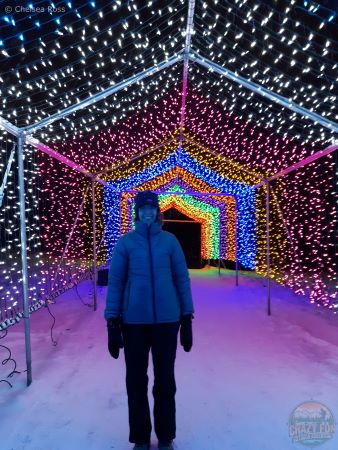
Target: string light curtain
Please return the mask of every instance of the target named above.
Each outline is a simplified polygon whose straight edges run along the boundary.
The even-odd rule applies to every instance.
[[[77,284],[82,280],[91,276],[93,256],[92,252],[93,232],[87,228],[87,218],[91,211],[91,192],[89,180],[81,174],[71,169],[60,162],[40,152],[38,165],[42,187],[41,190],[39,215],[40,219],[41,237],[44,251],[43,256],[47,266],[49,283],[47,299],[51,301],[61,292],[70,288]]]
[[[194,35],[192,43],[193,51],[208,59],[297,103],[327,118],[335,120],[335,106],[337,99],[335,92],[335,85],[337,81],[337,62],[336,37],[337,17],[329,14],[325,17],[311,15],[299,6],[304,6],[304,2],[295,0],[288,2],[259,2],[255,0],[227,0],[213,2],[201,1],[196,3],[196,13],[194,17]],[[191,80],[203,94],[217,99],[218,103],[224,102],[227,111],[265,127],[271,127],[274,133],[296,138],[301,145],[321,147],[335,135],[325,128],[317,126],[284,108],[278,108],[254,94],[235,86],[229,82],[205,71],[194,71]]]
[[[1,159],[0,168],[3,175],[1,180],[0,235],[0,329],[4,329],[8,326],[20,321],[23,315],[22,290],[20,223],[18,176],[17,169],[18,163],[15,140],[5,132],[2,132],[0,141],[1,151]],[[40,218],[40,205],[42,185],[37,163],[38,157],[37,151],[31,147],[25,146],[25,154],[24,167],[26,175],[24,180],[25,192],[27,247],[27,274],[29,286],[28,293],[28,305],[30,311],[35,311],[43,305],[43,300],[48,292],[48,266],[45,259]]]
[[[238,209],[238,254],[245,248],[248,252],[242,263],[264,275],[264,252],[267,243],[263,235],[265,188],[251,189],[261,180],[297,162],[332,143],[333,135],[327,128],[243,88],[221,75],[190,60],[188,91],[179,167],[177,167],[181,97],[182,64],[177,63],[101,101],[58,120],[35,132],[35,136],[88,170],[96,173],[109,170],[101,177],[111,185],[103,193],[97,185],[98,214],[107,214],[107,193],[114,184],[121,191],[143,185],[158,176],[163,176],[163,184],[171,180],[164,175],[171,170],[184,170],[200,180],[199,190],[210,188],[236,198]],[[92,1],[67,2],[61,10],[37,11],[38,2],[29,4],[30,11],[15,9],[1,17],[0,54],[2,85],[0,115],[20,127],[34,123],[183,52],[187,3],[177,0],[163,4],[158,0],[141,3],[132,1]],[[328,119],[334,120],[337,59],[335,44],[337,16],[325,10],[310,14],[303,2],[258,2],[254,0],[196,1],[191,52],[259,84]],[[271,236],[272,276],[294,288],[298,293],[309,293],[312,301],[336,309],[337,273],[334,229],[336,224],[337,205],[334,190],[334,159],[329,156],[274,182],[271,203]],[[67,169],[61,174],[57,164],[40,159],[40,174],[46,182],[42,195],[51,203],[50,223],[45,208],[41,220],[45,247],[59,254],[72,221],[85,189],[79,177]],[[90,215],[89,196],[85,196],[83,233],[75,232],[75,239],[69,248],[70,254],[78,244],[80,257],[90,257]],[[109,226],[120,230],[119,212]],[[70,202],[63,204],[57,197],[62,194]],[[108,254],[112,245],[108,235],[106,241]],[[98,234],[101,240],[104,232],[98,223]],[[8,229],[15,230],[15,225],[7,220]],[[34,175],[28,168],[27,178]]]
[[[10,87],[6,92],[0,113],[17,126],[24,126],[37,122],[110,86],[133,76],[183,50],[184,42],[182,35],[185,29],[185,19],[186,5],[184,1],[168,1],[165,6],[158,0],[142,3],[134,1],[118,1],[114,2],[98,0],[91,2],[81,0],[75,3],[69,2],[60,5],[60,12],[53,10],[51,2],[41,11],[41,3],[33,2],[25,6],[27,11],[20,9],[20,5],[13,7],[11,13],[2,16],[2,32],[0,40],[1,68],[1,82]],[[89,133],[108,126],[119,121],[128,114],[128,102],[124,97],[123,104],[116,108],[117,97],[108,99],[98,110],[94,104],[79,115],[67,118],[57,126],[50,125],[36,136],[46,141],[70,137],[79,132]],[[165,78],[157,79],[156,83],[164,87],[171,78],[168,73]],[[152,85],[143,80],[139,87],[144,91],[150,90]],[[140,100],[139,94],[129,93],[131,103],[136,96]],[[115,110],[110,116],[109,110],[110,105]],[[154,99],[151,92],[148,103]],[[97,116],[104,111],[108,114]],[[140,101],[140,107],[145,105]]]

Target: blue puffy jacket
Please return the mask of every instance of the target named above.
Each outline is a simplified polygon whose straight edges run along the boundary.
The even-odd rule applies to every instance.
[[[178,240],[172,233],[162,231],[159,223],[155,222],[148,227],[145,223],[137,221],[135,231],[130,232],[120,238],[113,250],[109,274],[108,288],[104,315],[106,319],[118,317],[122,313],[123,323],[158,323],[179,321],[181,314],[190,314],[194,313],[192,300],[189,275],[184,255]]]

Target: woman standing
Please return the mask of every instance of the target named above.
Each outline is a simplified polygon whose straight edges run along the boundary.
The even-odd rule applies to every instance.
[[[121,237],[113,250],[110,269],[105,314],[108,331],[108,348],[112,357],[118,358],[120,348],[124,347],[126,367],[126,382],[128,398],[130,434],[129,441],[135,443],[134,450],[146,450],[150,448],[151,422],[147,391],[148,383],[147,373],[149,353],[151,349],[154,369],[154,384],[153,388],[154,404],[154,429],[159,442],[157,447],[162,450],[173,450],[173,440],[176,436],[175,403],[176,387],[174,369],[177,345],[177,336],[180,328],[180,341],[185,351],[190,352],[192,345],[192,315],[194,311],[191,292],[189,275],[184,255],[179,243],[173,234],[161,230],[159,202],[156,194],[149,191],[142,191],[137,194],[135,201],[135,209],[136,217],[135,230]]]

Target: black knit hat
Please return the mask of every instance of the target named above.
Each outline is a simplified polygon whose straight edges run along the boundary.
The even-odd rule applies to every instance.
[[[159,205],[158,196],[157,194],[150,191],[142,191],[138,193],[137,194],[135,198],[135,206],[136,220],[138,220],[138,214],[139,208],[140,208],[147,205],[151,206],[155,208],[159,211],[160,210]]]

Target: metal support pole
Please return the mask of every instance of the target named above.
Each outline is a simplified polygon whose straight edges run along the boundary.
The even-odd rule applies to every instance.
[[[236,286],[240,285],[239,284],[239,278],[238,265],[237,250],[236,253]]]
[[[93,277],[94,299],[94,311],[96,311],[97,307],[97,259],[96,238],[96,217],[95,196],[95,182],[93,179],[92,184],[92,210],[93,232]]]
[[[334,155],[334,159],[335,163],[334,166],[334,188],[333,190],[335,198],[334,197],[335,205],[335,216],[337,219],[338,215],[338,151],[335,151]],[[335,224],[335,229],[334,248],[338,250],[338,222],[336,219]],[[336,269],[335,273],[338,274],[338,257],[336,257]],[[337,274],[335,278],[336,289],[338,292],[338,285]]]
[[[23,301],[24,319],[25,341],[26,362],[27,372],[27,387],[32,383],[32,369],[31,352],[30,329],[30,318],[28,302],[28,282],[27,259],[26,225],[25,210],[24,174],[23,155],[24,136],[20,133],[18,136],[18,143],[17,147],[18,163],[19,192],[20,214],[20,223],[21,245],[22,275]]]
[[[90,185],[88,185],[85,191],[78,211],[75,219],[69,236],[67,240],[66,245],[63,251],[63,253],[60,260],[54,275],[53,284],[52,282],[51,287],[50,291],[52,292],[56,284],[59,272],[60,269],[66,254],[73,235],[76,226],[79,218],[83,210],[84,205],[89,186]]]
[[[11,170],[11,167],[15,156],[16,144],[15,142],[14,144],[8,161],[7,166],[5,173],[3,177],[2,183],[0,187],[0,209],[2,206],[3,199],[4,197],[4,193],[6,188],[7,180],[9,174]]]
[[[236,286],[240,285],[239,284],[238,262],[238,220],[238,208],[237,199],[235,199],[235,205],[236,217],[235,224],[236,228],[235,233],[236,238],[235,240],[236,244],[235,259],[236,281]]]
[[[303,281],[305,278],[304,271],[300,263],[299,257],[296,250],[293,240],[292,236],[286,222],[284,215],[277,197],[273,189],[270,184],[270,192],[272,195],[273,200],[274,200],[277,207],[277,209],[281,218],[286,232],[291,246],[296,263],[299,264],[299,269],[302,274]]]
[[[219,234],[218,251],[218,274],[220,277],[220,273],[221,257],[221,233]],[[220,220],[221,222],[221,219]]]
[[[269,228],[270,216],[270,184],[267,180],[266,187],[266,191],[267,189],[266,196],[266,240],[267,244],[266,253],[266,258],[267,270],[266,274],[267,282],[267,311],[268,315],[271,315],[271,304],[270,287],[271,289],[270,282],[270,232]]]
[[[183,134],[185,123],[186,103],[187,91],[188,80],[189,62],[189,56],[191,44],[191,38],[193,30],[193,22],[195,6],[195,0],[189,0],[187,20],[185,41],[184,56],[183,80],[182,85],[182,97],[181,106],[180,129],[180,134],[178,152],[178,160],[177,169],[180,165]],[[178,180],[179,175],[177,170],[176,176]]]

